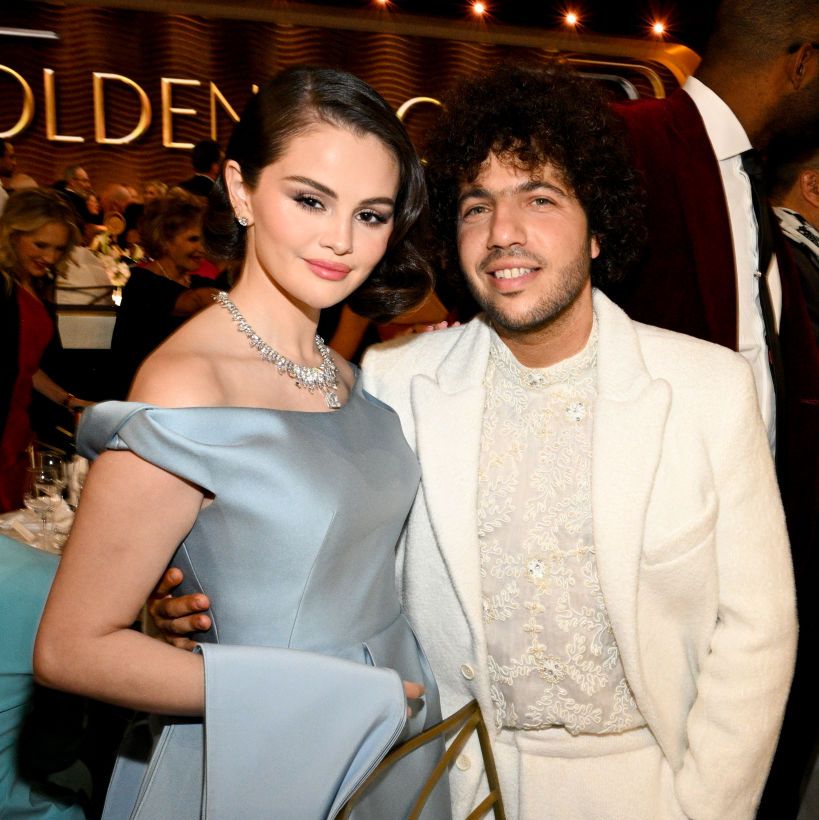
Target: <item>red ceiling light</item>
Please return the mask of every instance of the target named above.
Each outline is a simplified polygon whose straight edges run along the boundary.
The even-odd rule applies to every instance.
[[[487,11],[487,7],[485,3],[478,0],[472,4],[472,9],[473,13],[477,16],[483,16]]]
[[[666,28],[665,24],[661,21],[657,20],[651,24],[651,29],[653,33],[657,36],[662,37],[666,32]]]
[[[579,22],[578,16],[575,12],[571,11],[567,11],[564,17],[564,20],[567,25],[571,27],[575,27]]]

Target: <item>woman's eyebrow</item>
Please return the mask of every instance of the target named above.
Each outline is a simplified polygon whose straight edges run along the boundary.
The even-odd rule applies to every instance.
[[[301,176],[290,176],[285,178],[286,181],[295,182],[310,187],[327,196],[334,199],[338,199],[338,194],[330,188],[323,184],[310,178]],[[384,205],[390,207],[394,207],[395,203],[394,199],[390,197],[373,197],[362,200],[359,205]]]
[[[298,176],[290,176],[285,178],[288,181],[299,183],[314,188],[327,196],[337,199],[338,197],[335,191],[315,180],[306,177]]]

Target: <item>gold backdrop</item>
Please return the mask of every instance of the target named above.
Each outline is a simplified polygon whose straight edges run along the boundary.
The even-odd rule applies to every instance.
[[[41,3],[16,3],[0,12],[0,25],[50,30],[60,35],[58,41],[0,37],[0,134],[7,133],[23,118],[26,127],[11,137],[18,156],[18,170],[31,175],[42,185],[60,178],[67,164],[82,164],[98,190],[111,180],[136,185],[152,178],[174,183],[191,175],[188,149],[174,146],[210,137],[214,128],[219,144],[226,145],[232,122],[229,107],[240,112],[253,87],[280,69],[298,63],[338,66],[358,74],[380,91],[394,108],[417,96],[439,97],[452,80],[508,56],[537,62],[548,59],[549,50],[450,39],[239,20],[212,19],[147,12]],[[421,103],[412,107],[405,120],[416,144],[436,114],[435,105]],[[100,144],[98,139],[117,140],[131,134],[148,111],[139,99],[142,91],[150,106],[150,119],[142,135],[127,144]],[[668,70],[654,64],[666,88],[673,88],[676,80]],[[652,93],[640,73],[629,77],[641,94]],[[26,122],[25,87],[30,88],[33,108]],[[94,74],[126,78],[97,77],[98,94],[95,107]]]

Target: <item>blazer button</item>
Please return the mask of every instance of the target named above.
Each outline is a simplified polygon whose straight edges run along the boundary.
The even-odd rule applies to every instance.
[[[469,756],[465,754],[461,754],[456,760],[456,767],[461,771],[467,771],[471,766],[471,760]]]
[[[475,675],[474,670],[469,664],[464,664],[460,666],[460,671],[463,677],[468,680],[473,680]]]

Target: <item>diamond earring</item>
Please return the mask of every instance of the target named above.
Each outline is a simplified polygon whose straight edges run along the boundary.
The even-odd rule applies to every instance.
[[[241,227],[245,228],[249,225],[249,220],[245,216],[241,216],[236,219]]]

